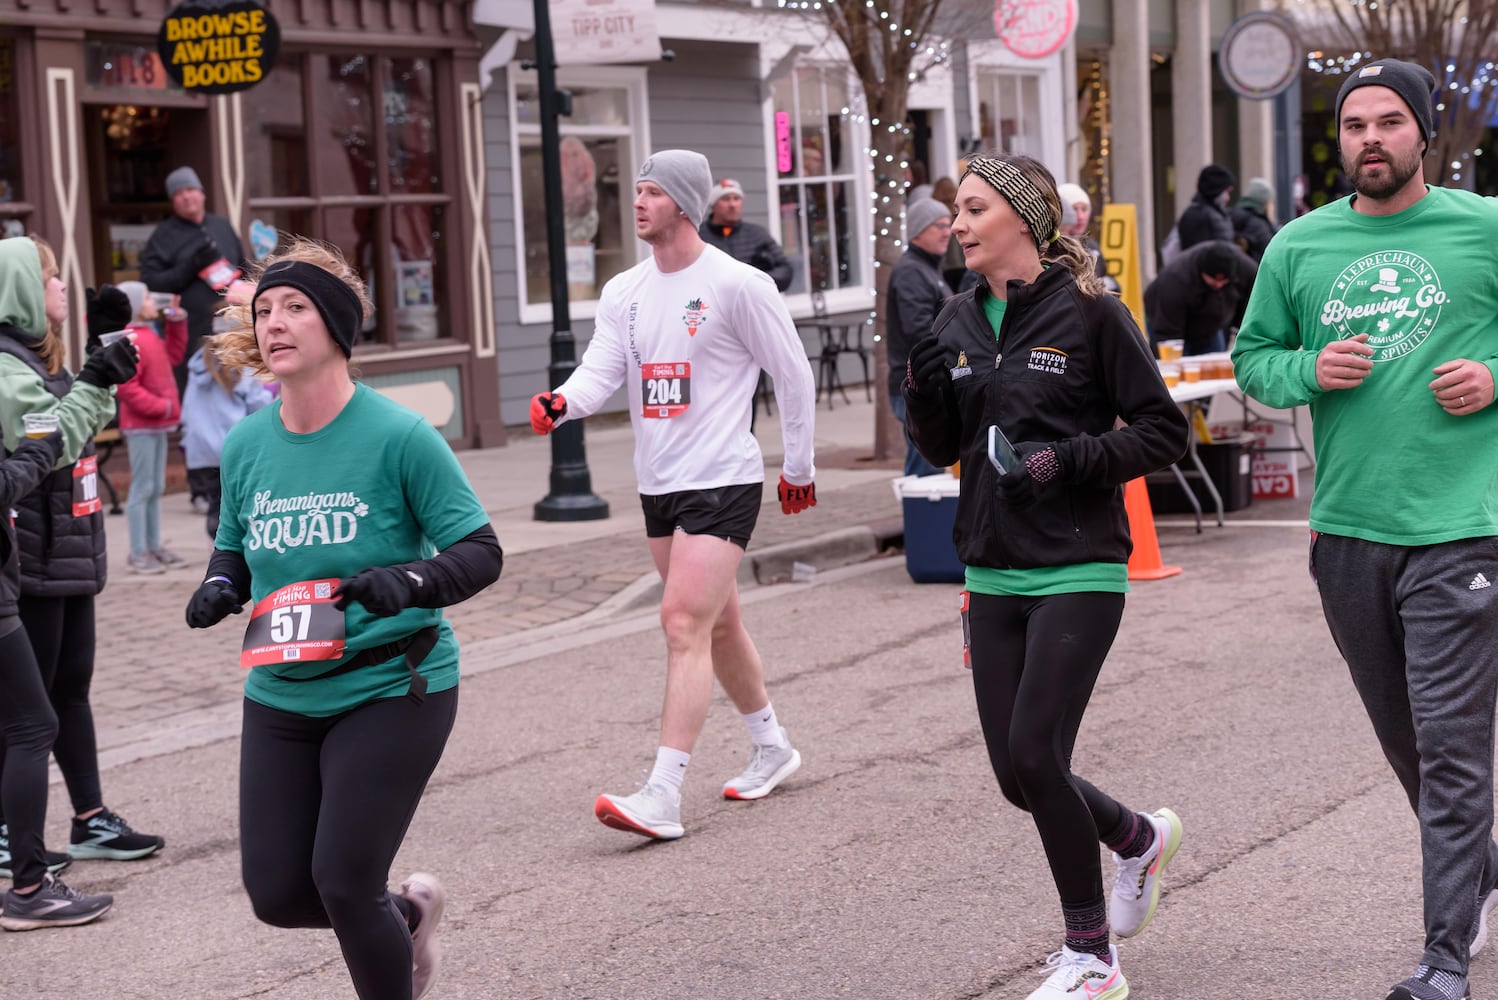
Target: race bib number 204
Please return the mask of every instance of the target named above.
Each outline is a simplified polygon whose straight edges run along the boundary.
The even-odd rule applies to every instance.
[[[257,666],[312,661],[336,660],[343,657],[345,642],[344,612],[335,607],[333,593],[340,581],[334,578],[299,582],[287,585],[268,595],[254,606],[245,634],[241,655],[241,666],[247,669]]]
[[[690,404],[690,372],[691,366],[689,362],[651,363],[641,365],[642,381],[642,415],[647,418],[664,419],[678,416],[686,411]]]

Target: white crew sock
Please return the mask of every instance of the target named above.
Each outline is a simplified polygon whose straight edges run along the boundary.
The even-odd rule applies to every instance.
[[[662,746],[658,748],[655,761],[649,781],[663,785],[679,796],[686,769],[690,761],[691,754],[675,749]]]
[[[753,744],[761,746],[783,746],[786,742],[772,704],[767,704],[763,709],[741,716],[748,730]]]

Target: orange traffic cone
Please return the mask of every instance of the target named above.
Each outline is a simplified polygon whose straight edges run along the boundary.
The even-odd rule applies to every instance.
[[[1133,550],[1128,563],[1128,580],[1158,580],[1182,573],[1181,567],[1163,565],[1147,489],[1143,477],[1128,481],[1125,488],[1126,509],[1133,543]]]

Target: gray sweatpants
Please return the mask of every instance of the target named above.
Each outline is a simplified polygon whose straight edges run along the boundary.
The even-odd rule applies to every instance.
[[[1498,881],[1498,846],[1493,842],[1495,705],[1498,694],[1498,538],[1482,537],[1422,547],[1405,547],[1322,533],[1312,544],[1311,565],[1331,634],[1346,662],[1380,744],[1418,817],[1421,835],[1426,964],[1465,974],[1478,897]]]

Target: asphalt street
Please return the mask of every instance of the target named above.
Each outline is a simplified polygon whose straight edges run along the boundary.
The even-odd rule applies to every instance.
[[[765,658],[773,700],[806,762],[801,772],[764,801],[725,802],[717,789],[744,764],[748,743],[730,704],[718,698],[686,780],[683,840],[655,844],[600,826],[590,812],[598,792],[632,790],[654,753],[664,647],[650,610],[468,642],[459,723],[391,876],[424,868],[448,885],[447,962],[432,998],[636,998],[654,1000],[1025,997],[1040,981],[1036,969],[1060,939],[1059,908],[1030,818],[1003,801],[989,772],[960,652],[955,585],[912,585],[898,555],[817,573],[813,581],[748,589],[745,614]],[[1168,561],[1184,566],[1182,576],[1136,586],[1077,746],[1074,770],[1138,809],[1172,806],[1186,831],[1155,923],[1119,949],[1135,998],[1376,998],[1414,966],[1422,946],[1416,830],[1327,635],[1305,567],[1305,529],[1291,520],[1234,521],[1202,533],[1162,528]],[[116,908],[94,926],[0,937],[0,996],[316,1000],[353,995],[332,933],[273,929],[255,922],[239,882],[235,792],[237,741],[229,736],[116,764],[105,775],[112,806],[169,838],[161,856],[136,863],[76,862],[66,877],[81,889],[116,893]],[[1498,993],[1498,958],[1486,954],[1474,964],[1474,996]],[[65,806],[53,805],[50,842],[65,837]]]

